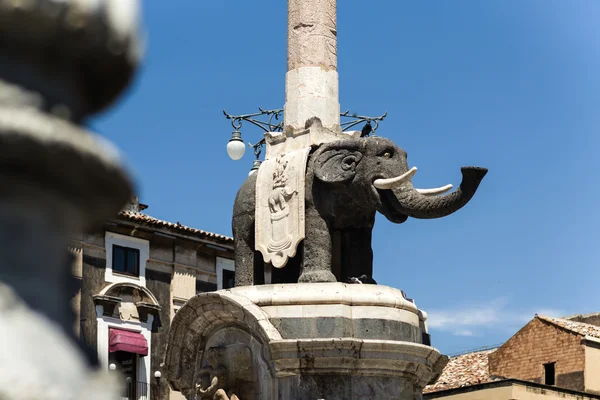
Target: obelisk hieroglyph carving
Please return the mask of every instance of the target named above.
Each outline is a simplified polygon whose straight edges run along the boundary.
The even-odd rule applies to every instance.
[[[337,45],[336,0],[288,0],[288,71],[286,75],[286,87],[285,122],[286,130],[292,130],[303,129],[307,120],[313,117],[318,117],[322,122],[323,127],[336,133],[340,132],[340,113],[337,66]]]

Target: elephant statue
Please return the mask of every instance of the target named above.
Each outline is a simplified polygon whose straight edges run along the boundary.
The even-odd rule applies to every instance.
[[[449,185],[436,189],[415,189],[410,181],[417,168],[408,169],[407,153],[388,139],[376,136],[360,138],[348,138],[313,146],[309,154],[305,180],[305,237],[299,245],[295,255],[282,270],[273,268],[270,283],[325,282],[345,281],[347,277],[372,276],[373,253],[371,245],[372,231],[377,210],[393,223],[403,223],[410,217],[421,219],[441,218],[457,211],[470,201],[487,172],[486,168],[472,167],[463,167],[460,187],[452,193],[442,194],[453,187]],[[262,254],[255,250],[254,238],[256,181],[258,174],[254,173],[248,177],[236,196],[233,214],[233,227],[236,273],[236,286],[252,285],[265,283],[265,272],[271,268],[263,262]]]

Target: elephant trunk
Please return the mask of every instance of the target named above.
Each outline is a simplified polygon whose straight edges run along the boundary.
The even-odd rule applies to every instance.
[[[395,197],[394,208],[398,211],[408,216],[419,219],[427,219],[440,218],[452,214],[468,203],[475,193],[481,181],[487,173],[487,169],[478,167],[462,167],[461,170],[463,178],[459,188],[455,191],[449,194],[441,196],[429,196],[420,192],[412,186],[411,181],[399,188],[392,189],[393,197]]]

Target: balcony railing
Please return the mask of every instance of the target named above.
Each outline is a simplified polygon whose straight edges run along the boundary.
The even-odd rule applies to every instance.
[[[149,383],[143,382],[126,382],[122,394],[121,400],[150,400],[149,394],[150,390],[150,386]]]

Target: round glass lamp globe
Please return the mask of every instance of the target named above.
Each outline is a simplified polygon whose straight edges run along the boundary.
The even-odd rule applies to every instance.
[[[227,147],[227,152],[230,158],[234,160],[239,160],[244,155],[245,151],[245,144],[239,139],[232,139],[228,142]]]
[[[158,370],[154,372],[154,377],[157,378],[161,378],[161,374],[162,375],[160,371],[158,371]]]
[[[112,362],[109,366],[109,370],[114,371],[116,370],[116,365],[113,363]]]

